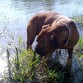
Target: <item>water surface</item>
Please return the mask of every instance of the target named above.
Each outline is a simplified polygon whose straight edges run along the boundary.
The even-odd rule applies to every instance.
[[[33,15],[39,12],[44,11],[54,11],[62,14],[63,15],[70,17],[72,16],[79,15],[83,15],[83,0],[57,0],[59,1],[55,0],[0,0],[1,1],[0,6],[0,29],[4,27],[10,28],[9,29],[10,31],[16,33],[18,33],[23,36],[24,39],[27,39],[25,38],[26,34],[26,27],[29,20]]]

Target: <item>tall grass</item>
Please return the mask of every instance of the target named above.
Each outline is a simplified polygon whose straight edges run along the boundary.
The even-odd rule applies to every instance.
[[[78,27],[78,28],[83,29],[83,15],[76,15],[72,17],[71,17],[74,21]]]
[[[45,82],[50,83],[50,82],[55,83],[62,83],[64,81],[64,77],[65,73],[67,73],[67,72],[64,68],[60,63],[56,61],[56,58],[51,58],[53,57],[48,58],[42,57],[42,58],[41,60],[39,55],[36,55],[34,61],[33,59],[34,55],[33,51],[29,49],[28,51],[24,49],[21,49],[21,51],[18,47],[18,50],[16,47],[16,55],[13,55],[16,57],[13,57],[12,62],[11,71],[12,75],[11,76],[12,82],[18,83],[17,82],[25,83],[29,82],[28,83],[34,82],[32,83],[41,83],[39,82],[43,83],[47,83]],[[65,81],[69,81],[67,80],[65,80]]]
[[[40,61],[39,56],[40,55],[36,55],[35,58],[34,62],[33,60],[34,54],[30,49],[28,51],[23,49],[22,51],[21,49],[21,54],[17,55],[19,56],[19,62],[18,62],[14,59],[13,62],[14,65],[12,69],[12,78],[16,83],[17,81],[23,83],[27,83],[27,81],[30,82],[38,83],[43,82],[41,83],[47,82],[51,82],[52,80],[53,83],[57,82],[62,81],[63,75],[64,74],[62,65],[58,64],[60,63],[55,63],[55,65],[52,61],[51,64],[49,61],[49,64],[45,63],[47,60],[46,58],[44,61],[44,59]],[[19,68],[15,65],[18,65],[16,64],[19,63]],[[52,64],[56,66],[54,67],[52,67]],[[51,62],[51,59],[50,60]]]
[[[77,23],[79,23],[83,25],[83,15],[79,15],[77,16],[73,16],[72,19]]]
[[[79,60],[80,66],[81,64],[83,68],[83,38],[80,38],[79,42],[78,43],[75,48],[75,53],[77,56],[78,62]]]
[[[83,38],[80,38],[79,42],[78,43],[75,48],[75,52],[77,55],[80,61],[82,57],[83,59]]]
[[[23,83],[32,83],[30,82],[37,83],[41,83],[39,82],[43,83],[47,82],[48,83],[52,82],[53,83],[63,83],[64,79],[64,75],[69,72],[67,71],[66,71],[62,65],[58,62],[57,62],[56,58],[51,58],[53,57],[48,58],[42,57],[42,59],[40,59],[40,56],[36,54],[35,58],[34,56],[34,53],[33,51],[29,49],[28,51],[25,49],[19,48],[15,48],[16,50],[13,58],[12,59],[11,64],[12,62],[11,66],[12,64],[11,69],[11,75],[12,73],[11,77],[12,81],[16,83],[18,82]],[[77,58],[79,61],[80,62],[83,58],[82,54],[83,56],[83,49],[82,51],[83,47],[82,48],[83,44],[83,39],[80,39],[78,44],[77,45],[75,49],[75,55],[78,55],[78,58]],[[23,44],[23,42],[21,38],[19,40],[20,45],[21,44]],[[81,70],[83,67],[83,63],[80,64]],[[74,83],[73,80],[69,80],[73,83]],[[65,80],[67,79],[64,80],[66,81],[69,79]],[[32,58],[34,57],[34,59]]]

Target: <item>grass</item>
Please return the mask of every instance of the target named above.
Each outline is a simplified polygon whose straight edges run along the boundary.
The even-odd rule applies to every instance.
[[[44,67],[45,68],[41,70],[43,71],[40,70],[41,66],[40,68],[39,56],[37,55],[34,61],[32,61],[33,59],[34,54],[31,50],[25,51],[27,50],[22,50],[21,54],[18,56],[20,56],[19,59],[19,68],[17,69],[16,65],[18,62],[17,61],[15,62],[14,60],[14,65],[15,63],[13,70],[12,69],[13,73],[13,77],[12,80],[13,78],[16,82],[17,80],[22,83],[23,83],[27,80],[31,81],[30,82],[34,81],[32,82],[39,82],[41,77],[42,81],[44,81],[48,79],[48,78],[52,78],[52,79],[56,78],[56,80],[58,76],[57,75],[54,70],[52,71],[53,70],[48,70]],[[32,69],[32,67],[34,64],[34,69]],[[41,76],[40,77],[39,79],[37,75]],[[41,61],[41,65],[42,63],[44,61]],[[45,70],[47,70],[47,71],[46,73]]]
[[[75,57],[77,61],[78,67],[74,73],[76,73],[74,74],[78,73],[76,77],[77,79],[78,77],[77,82],[77,83],[80,82],[78,83],[82,83],[83,79],[83,38],[80,38],[79,42],[78,43],[75,48],[75,54],[76,56]]]
[[[75,48],[75,54],[78,56],[76,56],[78,61],[81,68],[83,69],[83,38],[80,38],[80,39],[78,43]],[[83,70],[82,69],[82,71],[83,71]]]
[[[16,53],[16,55],[12,61],[13,61],[12,67],[11,72],[12,70],[11,74],[12,73],[11,77],[12,81],[17,82],[23,83],[27,83],[27,81],[30,83],[30,82],[37,83],[41,83],[39,82],[43,83],[47,82],[48,83],[52,82],[53,83],[62,83],[63,81],[64,76],[67,71],[65,71],[62,65],[58,62],[55,61],[57,60],[50,57],[49,59],[44,59],[44,56],[42,60],[41,61],[39,55],[37,55],[35,56],[35,60],[33,61],[34,54],[32,50],[29,49],[28,51],[24,49],[22,49],[20,54]],[[18,51],[19,53],[19,48]],[[16,57],[18,56],[19,58]]]
[[[78,16],[80,15],[76,16],[73,16],[72,19],[77,23],[83,24],[83,15]]]
[[[77,15],[79,16],[75,16],[71,17],[81,30],[82,28],[83,30],[83,15]]]
[[[44,59],[44,56],[41,61],[39,55],[36,55],[34,61],[33,60],[34,55],[33,51],[29,49],[28,51],[24,49],[21,49],[21,52],[19,48],[14,48],[16,49],[14,57],[13,57],[10,62],[10,54],[9,50],[7,50],[8,58],[8,63],[10,63],[10,65],[8,67],[9,72],[8,75],[9,75],[7,79],[7,76],[6,79],[7,81],[5,82],[9,82],[12,83],[10,82],[18,83],[16,82],[21,83],[28,83],[26,82],[31,83],[31,82],[36,83],[41,83],[39,82],[46,83],[44,82],[50,83],[52,81],[53,83],[58,82],[56,83],[61,83],[63,81],[64,73],[62,65],[59,63],[55,62],[55,59],[52,59],[51,57],[48,59]]]
[[[80,39],[78,43],[75,48],[75,52],[80,62],[83,58],[83,38],[80,38]],[[83,64],[83,63],[82,62],[82,64]]]
[[[31,82],[36,83],[41,83],[39,82],[43,83],[47,82],[48,83],[52,82],[53,83],[63,83],[64,79],[64,75],[67,73],[68,73],[60,63],[56,61],[56,58],[53,58],[51,57],[47,59],[43,59],[45,58],[43,56],[41,60],[39,55],[36,55],[34,61],[33,59],[34,55],[33,51],[29,49],[28,51],[24,49],[16,48],[16,51],[14,57],[12,59],[12,65],[11,70],[12,74],[11,72],[12,76],[11,74],[12,81],[17,82],[24,83],[28,83],[26,82],[31,83]],[[81,64],[81,60],[83,60],[83,44],[83,39],[80,39],[76,47],[75,48],[75,55],[77,55],[77,59],[80,64],[80,67],[82,70],[83,66],[83,61],[82,62]],[[21,38],[20,37],[19,43],[22,44],[23,44],[23,42]],[[72,79],[72,83],[74,83],[73,81]]]
[[[31,70],[33,64],[35,63],[36,66],[36,62],[32,63],[33,56],[33,52],[30,50],[29,49],[27,53],[27,51],[23,49],[21,53],[21,54],[18,55],[19,57],[20,55],[18,62],[17,60],[13,60],[14,64],[14,69],[13,67],[14,71],[13,69],[14,76],[13,74],[13,78],[16,82],[18,79],[19,82],[24,83],[28,78],[31,82],[32,80],[32,75],[30,74]],[[19,69],[18,67],[17,63],[18,64],[19,62]],[[17,55],[16,55],[16,56],[17,56]]]

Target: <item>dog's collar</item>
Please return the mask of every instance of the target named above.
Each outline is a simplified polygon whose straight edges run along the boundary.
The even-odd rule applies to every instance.
[[[66,44],[68,44],[70,37],[70,32],[71,34],[70,29],[70,27],[66,24],[65,23],[63,24],[67,27],[68,31],[68,37],[65,43]],[[61,16],[55,21],[58,22],[58,20],[62,18],[62,16]],[[64,16],[64,18],[70,19],[68,18]]]
[[[63,24],[67,27],[68,33],[68,38],[66,39],[65,44],[68,44],[69,43],[70,35],[71,33],[70,28],[67,24],[63,23],[61,24]],[[59,19],[63,18],[61,15],[56,21],[56,24],[59,20]],[[64,18],[66,18],[70,20],[70,19],[64,16]]]
[[[68,31],[68,37],[65,43],[68,44],[70,37],[70,32],[71,34],[70,29],[70,28],[67,24],[63,24],[67,27]]]

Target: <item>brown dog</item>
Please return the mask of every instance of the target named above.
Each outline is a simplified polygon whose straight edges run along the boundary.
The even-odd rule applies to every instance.
[[[65,66],[68,66],[70,69],[72,60],[72,54],[74,47],[77,43],[79,39],[79,34],[75,24],[72,20],[57,13],[49,12],[51,13],[40,13],[35,16],[31,19],[27,28],[27,47],[32,45],[32,47],[33,51],[34,51],[39,54],[41,55],[45,55],[50,54],[57,49],[68,49],[69,56],[67,61],[67,65]]]
[[[56,20],[59,16],[60,14],[52,12],[46,12],[48,13],[42,12],[44,13],[39,13],[37,14],[33,17],[32,18],[29,23],[27,27],[27,50],[29,46],[30,48],[34,40],[36,35],[38,35],[41,30],[43,26],[43,25],[52,24],[54,20]]]

